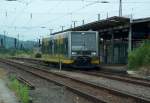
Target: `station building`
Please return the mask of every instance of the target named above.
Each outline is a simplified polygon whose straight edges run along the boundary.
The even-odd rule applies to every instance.
[[[150,18],[145,18],[132,20],[132,22],[129,18],[123,17],[119,17],[115,16],[106,19],[93,22],[83,25],[73,28],[68,29],[63,31],[57,32],[58,33],[66,31],[87,31],[91,30],[94,31],[98,31],[99,35],[99,53],[100,59],[102,64],[127,64],[128,52],[133,49],[138,47],[142,42],[142,41],[146,39],[150,39]]]

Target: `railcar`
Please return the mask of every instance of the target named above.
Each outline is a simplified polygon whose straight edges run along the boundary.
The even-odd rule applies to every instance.
[[[100,63],[98,53],[98,32],[94,31],[69,31],[67,32],[61,33],[50,36],[52,37],[47,38],[43,38],[42,43],[42,49],[43,57],[48,61],[54,63],[60,63],[60,62],[65,65],[69,65],[76,68],[93,68],[97,66]]]

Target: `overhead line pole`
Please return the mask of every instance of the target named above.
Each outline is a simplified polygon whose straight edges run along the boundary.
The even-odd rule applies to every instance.
[[[101,16],[102,15],[98,14],[98,22],[100,20]]]
[[[121,18],[122,14],[122,0],[119,0],[119,15]]]
[[[50,31],[50,36],[52,33],[53,29],[49,29]]]
[[[19,40],[19,32],[17,36],[18,38],[18,50],[19,48],[19,43],[20,45]]]
[[[132,50],[132,26],[133,18],[132,14],[131,14],[129,26],[129,31],[128,44],[128,52],[131,52]]]
[[[75,29],[76,26],[76,22],[78,21],[72,21]]]
[[[84,25],[85,24],[85,20],[82,20],[82,25]]]
[[[62,31],[63,31],[65,26],[61,26]]]

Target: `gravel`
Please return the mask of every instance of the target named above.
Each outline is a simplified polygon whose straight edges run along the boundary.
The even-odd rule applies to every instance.
[[[94,103],[91,101],[89,101],[82,97],[72,92],[65,88],[66,87],[56,85],[53,83],[51,83],[45,80],[35,76],[29,73],[21,71],[21,70],[15,68],[2,63],[0,63],[0,67],[5,69],[8,73],[8,74],[12,73],[18,76],[22,77],[26,79],[30,82],[32,82],[33,85],[34,83],[35,89],[36,90],[30,90],[30,95],[33,101],[33,103]]]
[[[88,81],[95,84],[99,85],[103,85],[108,87],[115,88],[113,89],[124,91],[129,93],[138,95],[142,97],[142,96],[150,99],[150,87],[141,86],[139,85],[135,85],[131,83],[121,82],[122,81],[113,80],[106,78],[94,76],[92,76],[84,74],[81,75],[81,73],[78,73],[66,71],[63,71],[59,72],[61,71],[51,70],[54,72],[58,72],[66,75],[71,76],[75,78],[82,79],[80,80]]]

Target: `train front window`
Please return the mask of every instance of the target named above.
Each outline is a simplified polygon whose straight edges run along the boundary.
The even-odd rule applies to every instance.
[[[97,46],[96,42],[97,43],[96,39],[97,41],[96,36],[96,32],[72,32],[71,35],[71,41],[72,49],[71,47],[72,51],[72,55],[91,55],[91,53],[94,54],[96,53],[96,44]]]

